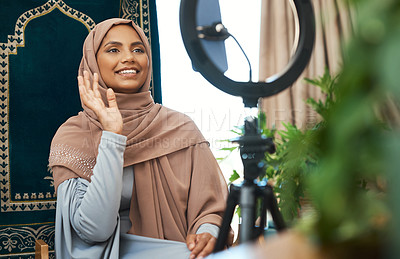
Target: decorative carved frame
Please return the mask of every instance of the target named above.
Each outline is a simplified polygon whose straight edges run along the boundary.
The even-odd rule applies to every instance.
[[[0,42],[0,213],[5,213],[35,211],[52,210],[56,209],[56,198],[55,193],[16,193],[15,197],[11,197],[11,188],[9,162],[9,122],[9,55],[17,55],[17,49],[25,46],[24,32],[27,25],[31,20],[48,14],[57,9],[66,15],[84,24],[88,31],[94,28],[95,22],[87,15],[79,11],[72,8],[61,0],[48,0],[45,4],[27,11],[20,15],[15,25],[14,34],[7,37],[7,42],[3,43]],[[34,254],[35,240],[42,239],[46,241],[50,247],[54,247],[54,222],[42,222],[35,224],[0,225],[0,258],[34,258]],[[150,26],[150,15],[149,0],[120,0],[120,17],[133,20],[137,24],[143,29],[150,42],[151,41]],[[52,177],[48,175],[45,179],[52,185]],[[54,251],[50,251],[50,258],[54,258]]]
[[[25,12],[17,20],[14,35],[7,35],[8,43],[0,43],[0,89],[1,93],[0,98],[0,117],[1,115],[0,127],[0,212],[4,212],[47,210],[56,208],[55,193],[25,193],[21,194],[17,193],[15,197],[11,197],[11,187],[9,167],[9,126],[8,122],[9,106],[9,55],[17,55],[17,48],[25,46],[25,39],[24,34],[27,24],[34,19],[52,12],[56,8],[66,15],[84,24],[89,31],[95,26],[95,22],[88,16],[68,6],[61,0],[50,0],[44,4]]]

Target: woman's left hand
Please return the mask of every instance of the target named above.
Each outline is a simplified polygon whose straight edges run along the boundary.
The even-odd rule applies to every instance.
[[[213,250],[216,243],[216,238],[209,233],[205,232],[206,233],[196,234],[190,234],[187,236],[186,243],[189,250],[191,251],[190,258],[191,259],[197,258],[200,259],[205,257],[212,253]]]

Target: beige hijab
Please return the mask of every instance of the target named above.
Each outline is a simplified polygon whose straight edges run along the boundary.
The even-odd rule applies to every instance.
[[[95,72],[100,74],[96,59],[96,53],[104,37],[111,27],[120,24],[129,24],[136,30],[144,44],[149,60],[149,73],[145,82],[138,93],[132,94],[116,93],[117,102],[123,118],[123,135],[127,136],[127,144],[124,156],[124,167],[133,166],[135,177],[131,202],[130,215],[132,226],[129,233],[145,236],[180,241],[184,242],[188,233],[194,233],[201,224],[205,223],[220,224],[227,194],[227,188],[218,166],[208,147],[207,143],[191,119],[184,115],[154,103],[149,91],[151,75],[151,54],[149,44],[143,31],[131,21],[117,18],[101,22],[88,34],[83,47],[83,56],[78,73],[82,75],[84,70],[88,71],[92,77]],[[102,129],[100,124],[94,112],[83,105],[84,111],[66,121],[58,130],[52,141],[49,160],[49,165],[53,172],[56,191],[58,185],[65,180],[80,177],[90,180],[96,160]],[[100,76],[99,81],[102,98],[106,102],[105,94],[107,87]]]

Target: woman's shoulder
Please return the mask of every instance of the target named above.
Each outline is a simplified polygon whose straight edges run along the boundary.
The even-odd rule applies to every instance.
[[[54,136],[54,138],[61,135],[68,135],[72,134],[74,135],[78,132],[89,130],[89,127],[86,116],[82,113],[84,112],[79,112],[78,114],[69,118],[62,124],[60,126],[57,130]]]
[[[171,108],[167,107],[163,105],[161,105],[161,110],[162,112],[167,114],[168,117],[172,117],[179,118],[183,119],[184,121],[194,123],[194,122],[191,118],[191,117],[182,112],[180,112]]]
[[[209,145],[207,141],[204,137],[199,128],[196,124],[192,119],[192,118],[184,113],[175,110],[164,106],[160,107],[163,111],[163,112],[168,114],[166,123],[162,125],[166,125],[172,129],[179,131],[179,139],[185,139],[185,141],[192,140],[197,140],[195,141],[189,141],[193,146],[196,144],[206,143],[207,147]]]

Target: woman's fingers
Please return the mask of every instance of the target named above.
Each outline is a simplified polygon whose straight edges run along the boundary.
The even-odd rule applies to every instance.
[[[191,259],[197,258],[197,257],[199,254],[204,248],[207,244],[207,242],[208,240],[204,238],[199,238],[199,236],[197,236],[197,241],[195,246],[191,253],[190,258]]]
[[[192,251],[195,246],[196,240],[196,235],[194,234],[189,234],[186,239],[186,243],[189,250]]]
[[[78,84],[80,96],[83,103],[86,104],[87,102],[87,95],[86,86],[85,88],[83,78],[82,76],[78,76]]]
[[[215,237],[211,237],[213,238],[209,239],[207,244],[199,254],[197,258],[199,258],[197,259],[203,258],[207,256],[212,253],[212,252],[214,249],[216,243],[216,239]]]
[[[116,101],[116,97],[114,91],[110,88],[108,88],[107,91],[107,97],[109,108],[113,108],[118,109],[118,106]]]
[[[86,93],[85,89],[82,76],[78,76],[77,78],[78,82],[78,84],[80,92],[84,93],[85,91]]]
[[[106,112],[104,119],[99,117],[99,119],[102,124],[104,130],[110,131],[121,135],[123,127],[123,122],[122,117],[118,109],[117,103],[116,101],[116,97],[113,90],[110,88],[108,89],[107,90],[107,97],[109,108],[105,108]]]
[[[86,86],[87,90],[91,90],[90,79],[89,73],[85,70],[83,73],[85,86]]]
[[[99,90],[99,82],[98,84],[99,76],[96,72],[93,76],[93,81],[92,86],[90,82],[90,77],[88,72],[84,71],[82,76],[78,76],[78,82],[79,90],[82,102],[86,106],[95,112],[99,120],[103,127],[103,130],[111,131],[116,133],[121,134],[123,127],[123,122],[122,117],[119,111],[114,91],[111,88],[107,90],[106,94],[108,105],[108,107],[106,106],[101,97]]]
[[[98,89],[99,89],[99,85],[98,83],[99,77],[97,73],[94,73],[93,86],[93,91],[96,98],[101,98],[101,97],[100,93]]]
[[[211,234],[207,233],[201,233],[203,234],[199,234],[195,235],[195,247],[191,249],[189,248],[192,252],[190,256],[190,259],[198,258],[202,258],[209,255],[213,250],[215,245],[216,239]]]
[[[94,98],[101,100],[101,96],[99,91],[98,90],[99,87],[98,82],[98,74],[94,72],[93,85],[94,86],[91,86],[89,73],[87,71],[83,71],[83,76],[78,76],[78,85],[82,87],[84,91],[81,91],[84,95],[88,101],[93,101]]]
[[[86,71],[84,71],[83,76],[78,76],[78,83],[80,95],[82,101],[84,105],[85,105],[96,112],[98,106],[99,107],[104,106],[104,104],[101,99],[101,98],[96,99],[94,95],[94,91],[92,90],[90,86],[89,73]]]

